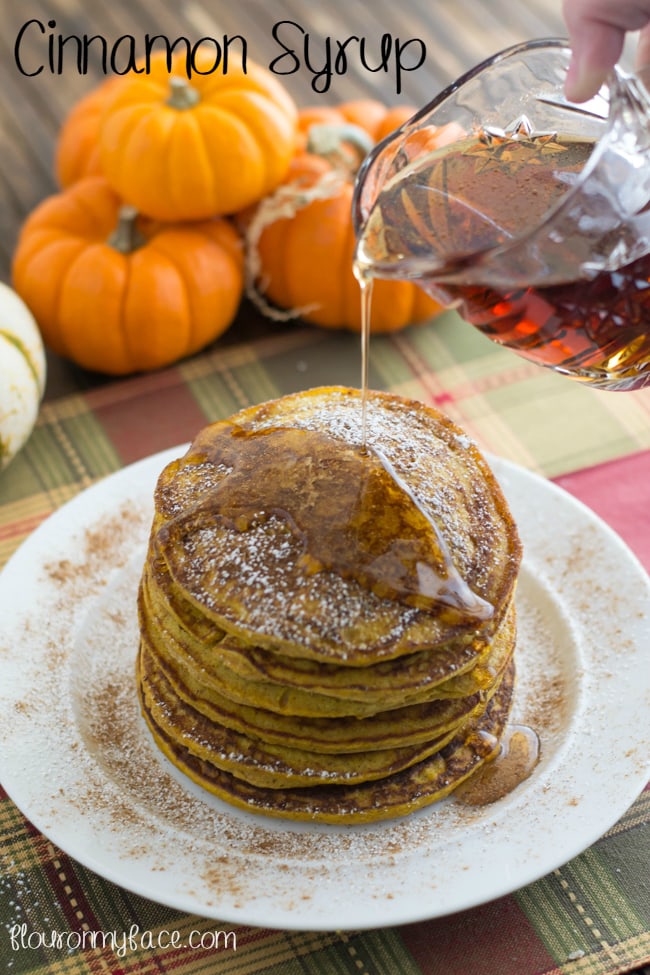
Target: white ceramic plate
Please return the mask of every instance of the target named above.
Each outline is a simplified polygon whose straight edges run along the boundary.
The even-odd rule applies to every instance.
[[[141,895],[188,912],[225,921],[291,929],[328,930],[394,925],[454,912],[508,893],[546,874],[592,844],[626,811],[648,779],[650,680],[647,655],[650,626],[650,580],[623,542],[588,509],[548,482],[507,462],[493,462],[519,525],[526,552],[518,591],[519,635],[515,719],[534,728],[541,738],[541,760],[530,778],[497,803],[472,808],[452,799],[398,821],[361,827],[294,825],[232,810],[187,781],[160,757],[140,719],[132,673],[137,642],[135,595],[151,517],[153,486],[163,465],[181,452],[182,447],[136,463],[85,491],[47,520],[17,551],[0,577],[0,774],[2,783],[24,814],[59,847],[95,872]]]

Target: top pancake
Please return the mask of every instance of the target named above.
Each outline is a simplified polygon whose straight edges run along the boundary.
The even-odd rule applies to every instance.
[[[459,646],[491,635],[501,621],[513,591],[521,557],[520,542],[505,499],[487,463],[465,434],[441,413],[418,402],[385,393],[369,392],[367,422],[367,456],[360,453],[362,426],[361,394],[356,390],[329,386],[246,409],[227,420],[203,428],[184,457],[166,466],[157,483],[150,555],[164,561],[174,586],[216,628],[250,644],[288,656],[362,667],[423,650],[434,650],[454,639]],[[340,552],[331,568],[295,527],[301,512],[291,511],[291,498],[297,497],[313,527],[337,517],[347,488],[344,478],[363,473],[364,456],[376,462],[376,450],[414,504],[403,506],[409,521],[399,523],[401,552],[415,545],[418,570],[426,547],[431,553],[429,576],[447,572],[446,590],[468,588],[461,596],[421,599],[408,578],[400,576],[394,592],[375,568],[389,563],[381,551]],[[221,449],[228,428],[250,435],[281,429],[305,431],[306,454],[264,458],[256,504],[266,510],[242,513],[237,507],[238,492],[230,456]],[[340,444],[340,474],[318,470],[318,450],[309,451],[311,431],[315,437],[334,437]],[[221,503],[229,490],[227,514],[214,504],[221,485]],[[478,603],[494,608],[490,615],[475,612]],[[271,508],[267,499],[276,495],[282,501]],[[382,535],[369,524],[368,538]],[[381,518],[387,505],[376,505]]]

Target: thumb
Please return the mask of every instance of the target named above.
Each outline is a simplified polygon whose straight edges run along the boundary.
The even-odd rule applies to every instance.
[[[565,83],[565,94],[569,101],[583,102],[595,95],[606,79],[609,72],[617,61],[623,48],[625,32],[621,29],[592,20],[587,31],[577,33],[572,39],[572,56]],[[650,57],[650,37],[648,37],[648,53]]]
[[[565,94],[568,101],[578,103],[586,101],[595,95],[606,80],[607,72],[597,65],[593,65],[587,60],[574,53],[568,70],[565,82]]]
[[[643,76],[647,87],[650,87],[650,24],[649,24],[641,30],[638,37],[638,41],[635,58],[636,71]]]

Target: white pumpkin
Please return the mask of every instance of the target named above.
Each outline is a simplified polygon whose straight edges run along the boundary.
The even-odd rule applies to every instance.
[[[35,319],[22,300],[9,286],[0,282],[0,468],[4,467],[15,455],[27,440],[35,424],[45,385],[46,365],[43,344]]]

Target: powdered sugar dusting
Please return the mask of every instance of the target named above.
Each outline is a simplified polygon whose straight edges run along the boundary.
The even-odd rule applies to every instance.
[[[198,474],[213,486],[229,469],[217,464],[211,472],[201,460],[210,445],[209,432],[202,432],[187,457],[162,477],[157,496],[167,538],[162,548],[172,576],[188,596],[209,612],[222,627],[262,645],[293,646],[295,654],[351,662],[350,649],[369,660],[428,648],[453,636],[448,621],[430,613],[419,613],[397,600],[381,599],[353,579],[342,579],[336,572],[322,571],[310,576],[300,569],[301,546],[283,520],[272,516],[242,532],[213,517],[201,517],[197,502],[190,506],[191,521],[183,514],[190,484],[194,481],[203,498],[208,490]],[[502,508],[489,471],[470,440],[448,421],[406,401],[372,394],[368,404],[366,445],[385,459],[436,528],[463,587],[497,607],[508,598],[518,557],[515,534]],[[243,413],[245,428],[257,431],[276,428],[288,416],[290,425],[361,446],[361,397],[341,390],[327,390],[285,400]],[[457,623],[459,634],[479,626],[476,618]]]
[[[249,627],[273,640],[307,642],[311,640],[325,641],[337,651],[337,659],[347,659],[348,631],[366,622],[370,624],[382,605],[385,626],[378,644],[392,646],[404,632],[405,626],[415,618],[416,612],[383,600],[331,573],[328,578],[327,595],[332,611],[315,621],[314,608],[322,598],[321,576],[306,578],[303,586],[296,591],[293,581],[302,550],[299,542],[280,518],[271,516],[268,520],[238,535],[236,548],[219,528],[200,528],[185,540],[185,582],[195,597],[209,609],[220,608],[236,631],[243,614]],[[242,589],[255,592],[255,598],[242,606],[239,596]],[[355,644],[356,651],[365,649],[362,640]]]

